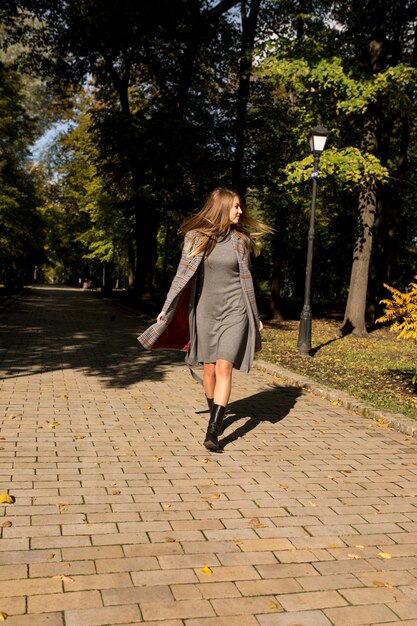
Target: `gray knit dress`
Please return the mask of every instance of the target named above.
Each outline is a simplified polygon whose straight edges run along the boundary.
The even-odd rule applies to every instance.
[[[223,239],[219,238],[213,251],[201,264],[198,271],[196,297],[196,323],[197,357],[199,363],[213,363],[219,359],[223,359],[233,362],[235,368],[240,368],[245,352],[249,330],[247,306],[241,284],[237,257],[229,234]]]

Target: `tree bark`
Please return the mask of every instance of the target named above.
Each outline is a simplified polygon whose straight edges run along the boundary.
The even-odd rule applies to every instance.
[[[232,170],[232,182],[234,187],[243,198],[245,197],[247,184],[244,172],[244,162],[245,140],[247,125],[247,111],[250,94],[250,84],[254,50],[254,44],[261,0],[252,0],[250,7],[250,11],[248,13],[246,0],[242,0],[241,5],[242,27],[242,50],[239,71],[239,82],[237,98],[237,107],[235,129],[235,155]]]
[[[349,334],[364,337],[368,336],[365,317],[367,300],[369,271],[372,249],[373,233],[375,224],[377,205],[377,187],[374,181],[365,181],[359,195],[358,217],[348,298],[343,322],[339,332],[344,335]],[[385,68],[386,12],[385,0],[377,0],[375,7],[373,35],[369,45],[369,61],[370,73],[374,76]],[[369,106],[364,123],[364,132],[361,147],[363,151],[379,156],[380,146],[380,119],[378,103]]]

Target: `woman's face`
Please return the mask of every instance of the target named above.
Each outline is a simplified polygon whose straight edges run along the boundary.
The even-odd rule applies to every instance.
[[[236,195],[233,200],[233,203],[231,209],[230,208],[229,219],[231,224],[237,224],[239,221],[242,211],[239,198]]]

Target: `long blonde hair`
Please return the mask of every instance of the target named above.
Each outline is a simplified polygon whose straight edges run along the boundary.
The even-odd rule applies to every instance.
[[[264,234],[273,230],[269,226],[250,216],[242,203],[238,193],[228,188],[217,187],[210,194],[201,210],[197,213],[185,218],[179,230],[184,235],[191,231],[195,231],[189,243],[188,257],[191,258],[203,252],[208,257],[216,245],[217,238],[233,230],[244,243],[248,252],[252,249],[255,255],[260,254],[257,239]],[[235,198],[238,198],[242,212],[238,224],[230,224],[230,214]]]

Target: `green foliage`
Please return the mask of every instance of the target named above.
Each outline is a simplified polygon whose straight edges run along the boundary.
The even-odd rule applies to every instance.
[[[355,189],[368,182],[376,182],[384,183],[388,181],[389,173],[387,168],[381,165],[380,160],[370,153],[363,153],[360,149],[353,147],[344,148],[339,150],[331,146],[330,148],[324,151],[320,161],[320,178],[324,180],[329,179],[335,179],[349,187]],[[287,176],[285,184],[290,186],[299,185],[310,178],[313,165],[313,156],[309,155],[300,161],[291,163],[284,169]]]

